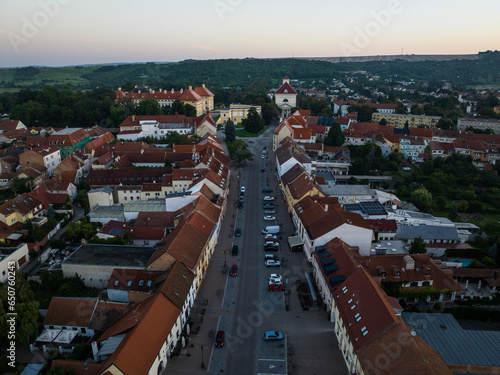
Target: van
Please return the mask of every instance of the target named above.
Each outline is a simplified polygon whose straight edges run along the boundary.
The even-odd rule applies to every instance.
[[[278,235],[280,232],[280,226],[267,226],[263,231],[262,229],[262,234],[266,235],[267,234],[271,234]]]

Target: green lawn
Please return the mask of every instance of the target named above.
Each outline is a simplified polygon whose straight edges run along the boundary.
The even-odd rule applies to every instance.
[[[265,131],[266,131],[268,127],[264,127],[264,128],[262,131],[257,134],[248,132],[242,129],[240,129],[236,130],[236,136],[239,137],[256,137],[260,135]]]

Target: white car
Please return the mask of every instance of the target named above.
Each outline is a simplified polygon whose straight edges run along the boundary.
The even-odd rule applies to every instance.
[[[246,192],[246,190],[245,186],[241,186],[240,191],[244,193]]]
[[[265,210],[264,213],[267,214],[275,214],[275,210],[273,209],[268,209],[270,210]]]
[[[280,266],[281,265],[280,261],[271,259],[269,259],[265,261],[265,266],[270,267],[276,266]]]
[[[265,196],[264,199],[264,201],[274,201],[275,198],[271,196]]]
[[[265,155],[263,153],[261,156],[261,159],[265,159]]]
[[[271,259],[278,260],[279,260],[279,257],[273,254],[265,253],[264,256],[265,260]]]
[[[275,216],[267,215],[265,217],[264,215],[264,220],[267,221],[274,221],[276,219]]]
[[[277,274],[271,274],[269,277],[269,284],[281,284],[283,283],[283,279],[281,275]]]

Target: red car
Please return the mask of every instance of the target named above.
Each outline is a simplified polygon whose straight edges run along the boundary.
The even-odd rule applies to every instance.
[[[285,288],[284,287],[282,284],[271,284],[268,286],[268,290],[271,291],[284,291]]]
[[[234,263],[231,267],[230,272],[230,276],[237,276],[238,266],[235,264]]]
[[[217,333],[215,341],[215,346],[219,348],[223,347],[224,345],[225,336],[225,332],[221,330],[220,329]]]

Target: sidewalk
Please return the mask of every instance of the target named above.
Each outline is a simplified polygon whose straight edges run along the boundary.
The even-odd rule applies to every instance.
[[[226,214],[222,222],[218,242],[212,256],[203,281],[199,289],[197,297],[191,310],[190,317],[193,322],[192,328],[193,332],[188,337],[189,341],[178,357],[174,357],[169,360],[166,367],[166,373],[185,374],[203,374],[207,373],[219,320],[219,316],[230,315],[230,310],[221,308],[225,290],[227,274],[222,272],[225,259],[228,265],[232,262],[232,257],[230,252],[233,239],[234,224],[236,217],[236,207],[232,204],[236,202],[239,189],[238,170],[231,171],[231,184],[228,197]],[[202,360],[202,351],[201,346],[203,346],[203,356],[204,370],[201,366]],[[200,330],[195,333],[199,324]]]

